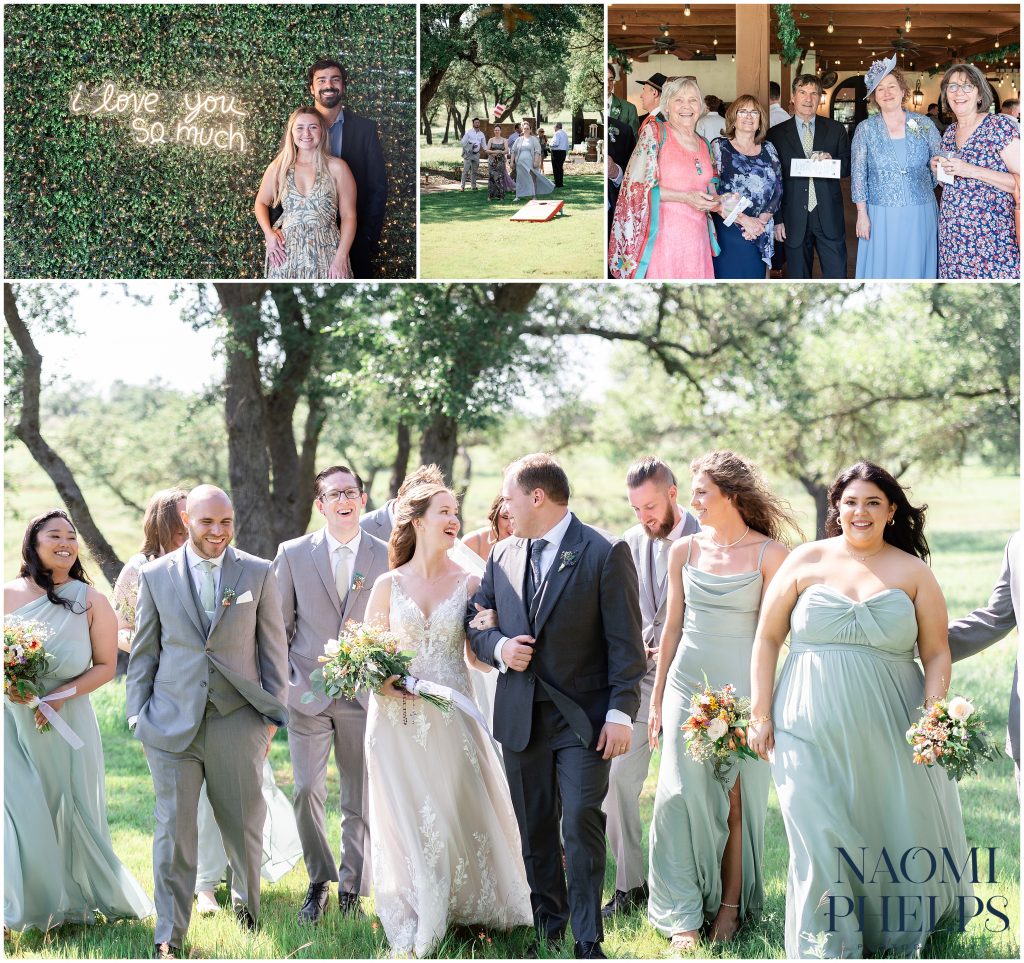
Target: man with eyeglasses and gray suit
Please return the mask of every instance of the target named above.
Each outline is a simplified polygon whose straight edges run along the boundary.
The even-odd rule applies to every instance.
[[[369,863],[363,744],[366,721],[366,695],[353,700],[318,695],[309,703],[302,698],[310,689],[309,679],[329,639],[337,638],[347,621],[362,621],[374,581],[388,569],[387,544],[360,529],[360,515],[367,498],[360,476],[344,465],[325,467],[315,478],[315,506],[327,524],[320,530],[280,544],[274,563],[288,644],[290,726],[288,731],[295,786],[293,804],[310,885],[298,915],[301,922],[318,923],[329,904],[331,882],[337,882],[339,909],[346,915],[361,915],[360,895],[369,895]],[[326,773],[332,747],[340,779],[341,855],[336,865],[325,827]]]

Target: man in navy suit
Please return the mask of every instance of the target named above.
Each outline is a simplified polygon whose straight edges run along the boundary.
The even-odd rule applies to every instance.
[[[781,210],[776,214],[776,240],[784,242],[789,277],[805,279],[812,276],[813,255],[816,248],[823,278],[844,278],[848,277],[843,198],[839,179],[794,177],[790,173],[793,159],[810,158],[813,153],[820,159],[836,159],[840,161],[840,178],[850,177],[850,141],[844,125],[816,113],[822,94],[821,83],[815,75],[803,74],[794,79],[792,104],[794,116],[770,129],[767,138],[775,147],[780,159],[783,175],[783,194]]]
[[[343,65],[334,60],[319,59],[307,70],[307,82],[325,126],[329,140],[329,152],[347,163],[355,179],[357,191],[357,219],[356,236],[349,254],[354,278],[373,278],[376,272],[374,262],[384,221],[388,185],[385,162],[375,121],[357,116],[343,104],[347,83],[347,73]]]

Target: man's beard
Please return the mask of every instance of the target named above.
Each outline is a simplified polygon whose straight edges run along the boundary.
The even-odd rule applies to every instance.
[[[667,537],[675,527],[676,523],[674,509],[670,502],[666,508],[666,513],[660,521],[657,527],[653,532],[645,525],[645,532],[651,540],[663,539]]]
[[[329,89],[324,89],[319,92],[317,96],[317,100],[320,105],[326,108],[332,108],[340,102],[342,96],[340,91]]]

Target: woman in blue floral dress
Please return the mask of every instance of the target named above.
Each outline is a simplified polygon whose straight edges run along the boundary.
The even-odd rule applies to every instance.
[[[1020,169],[1020,135],[1018,125],[1007,116],[987,113],[994,101],[991,89],[981,72],[973,64],[956,64],[947,71],[941,84],[941,97],[956,119],[946,130],[942,138],[941,149],[944,156],[932,160],[933,171],[939,164],[954,177],[954,184],[944,183],[939,218],[939,279],[1020,279],[1020,254],[1014,218],[1014,176]]]
[[[867,74],[868,98],[879,110],[858,126],[853,136],[851,164],[852,181],[851,194],[858,211],[856,233],[858,238],[856,278],[933,279],[937,277],[937,230],[938,214],[934,191],[935,181],[930,166],[931,157],[939,152],[940,135],[931,120],[903,109],[910,89],[894,57],[874,63]]]
[[[773,145],[765,141],[769,125],[767,113],[753,96],[744,95],[737,98],[727,110],[724,136],[715,139],[711,145],[714,164],[720,178],[719,195],[739,194],[752,203],[727,227],[725,223],[727,212],[715,212],[713,216],[720,252],[713,258],[715,278],[732,279],[764,279],[771,262],[774,249],[774,215],[782,202],[782,171],[778,156]]]

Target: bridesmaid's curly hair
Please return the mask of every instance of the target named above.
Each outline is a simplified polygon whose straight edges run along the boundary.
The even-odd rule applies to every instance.
[[[863,480],[875,484],[895,508],[892,522],[884,527],[884,541],[927,562],[930,556],[930,550],[924,532],[927,505],[913,506],[908,499],[906,490],[886,469],[867,461],[860,461],[841,472],[830,486],[827,497],[829,504],[825,529],[826,537],[833,537],[842,533],[839,518],[839,503],[846,488],[855,480]]]
[[[51,570],[44,566],[38,552],[37,543],[38,534],[46,523],[55,518],[62,518],[77,530],[67,513],[60,509],[54,509],[32,519],[25,532],[22,544],[22,564],[19,570],[19,577],[26,577],[45,590],[48,600],[53,604],[62,606],[73,612],[77,612],[77,605],[74,601],[62,597],[56,593]],[[69,570],[69,577],[87,584],[92,584],[81,563],[80,557],[76,557],[75,561]]]
[[[693,476],[703,471],[710,477],[726,497],[732,500],[743,520],[751,529],[786,545],[792,545],[792,533],[802,538],[803,534],[789,504],[771,491],[758,467],[745,457],[727,449],[711,451],[691,461],[690,470]]]
[[[416,535],[413,523],[416,519],[423,517],[435,495],[446,493],[456,497],[453,491],[443,483],[425,482],[413,487],[398,499],[395,506],[395,523],[388,542],[389,569],[398,568],[412,558],[416,545]]]

